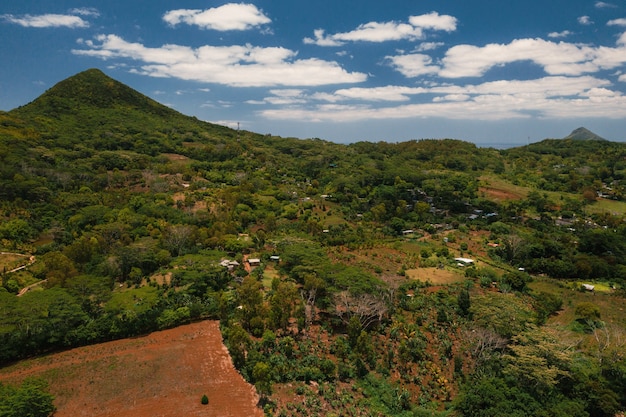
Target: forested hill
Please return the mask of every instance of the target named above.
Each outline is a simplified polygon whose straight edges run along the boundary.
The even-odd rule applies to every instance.
[[[153,155],[170,150],[185,139],[195,134],[208,135],[215,141],[233,136],[233,131],[225,127],[200,121],[195,118],[184,115],[158,103],[125,85],[109,77],[99,70],[90,69],[60,82],[32,102],[2,115],[2,133],[27,138],[31,144],[70,149],[75,146],[100,150],[110,150],[125,149]]]
[[[93,69],[64,80],[30,103],[0,116],[0,365],[60,349],[138,335],[203,319],[218,319],[235,365],[261,396],[268,415],[438,416],[526,416],[611,417],[626,409],[626,314],[622,311],[626,281],[626,148],[623,143],[575,138],[551,139],[515,149],[499,150],[452,139],[340,144],[318,139],[295,139],[235,130],[182,115]]]

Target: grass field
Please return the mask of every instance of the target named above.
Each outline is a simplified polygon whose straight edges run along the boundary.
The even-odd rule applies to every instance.
[[[494,176],[486,175],[480,176],[480,192],[484,197],[500,203],[504,200],[519,200],[525,198],[530,190],[529,188],[515,185],[503,179]]]
[[[588,302],[597,306],[600,310],[600,318],[602,326],[598,331],[610,333],[614,347],[626,354],[626,312],[622,297],[616,296],[606,283],[591,283],[597,287],[595,292],[582,291],[578,289],[583,281],[559,281],[548,279],[537,279],[528,286],[535,292],[544,292],[558,295],[563,301],[562,309],[548,319],[546,325],[558,334],[561,339],[570,343],[589,348],[597,348],[598,340],[595,333],[583,331],[582,327],[576,322],[576,307],[583,302]]]
[[[626,202],[610,200],[606,199],[600,199],[595,202],[585,207],[585,211],[590,214],[604,213],[608,212],[614,215],[624,215],[626,212]]]
[[[5,271],[11,270],[20,266],[25,265],[29,262],[30,255],[24,255],[12,253],[4,252],[0,252],[0,271]]]
[[[455,271],[445,269],[433,268],[419,268],[415,269],[410,269],[406,270],[406,276],[411,279],[418,280],[424,282],[429,282],[435,285],[446,285],[461,282],[465,280],[464,276]]]

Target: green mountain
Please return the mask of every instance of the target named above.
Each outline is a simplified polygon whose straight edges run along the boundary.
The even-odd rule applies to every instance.
[[[607,140],[594,133],[587,129],[583,127],[579,127],[571,132],[571,133],[563,139],[569,139],[577,141],[607,141]]]
[[[200,121],[195,118],[186,116],[159,103],[109,77],[99,70],[89,69],[58,83],[32,102],[7,113],[0,114],[0,132],[26,138],[31,145],[44,144],[49,147],[64,147],[68,149],[79,146],[103,150],[125,149],[151,155],[170,151],[183,140],[191,140],[201,132],[204,139],[208,136],[218,143],[221,139],[233,137],[232,129]]]

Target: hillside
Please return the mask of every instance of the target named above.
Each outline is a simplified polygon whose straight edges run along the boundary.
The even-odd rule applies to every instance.
[[[626,263],[625,195],[626,145],[602,140],[551,139],[519,148],[496,150],[453,139],[341,144],[316,139],[303,140],[232,130],[174,112],[94,69],[58,83],[35,101],[0,116],[0,364],[4,366],[81,346],[127,339],[206,320],[217,320],[235,367],[255,387],[266,415],[439,416],[612,416],[626,408],[626,346],[621,342],[626,316],[623,309]],[[22,391],[46,399],[44,387],[26,385],[20,388],[0,386],[0,403],[20,402]],[[44,375],[52,393],[57,380]],[[582,284],[594,285],[594,292],[581,292]],[[56,392],[57,401],[67,398]]]
[[[177,415],[194,416],[218,415],[228,417],[251,416],[263,416],[262,412],[256,407],[258,400],[254,387],[246,383],[233,367],[220,335],[218,322],[200,322],[154,333],[140,338],[127,339],[86,347],[78,348],[50,356],[23,362],[14,366],[0,369],[0,380],[18,382],[30,377],[37,376],[49,380],[51,391],[57,399],[56,417],[70,417],[173,416]],[[203,394],[210,398],[208,406],[200,404]]]

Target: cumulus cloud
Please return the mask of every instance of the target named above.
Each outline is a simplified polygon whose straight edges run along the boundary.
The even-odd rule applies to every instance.
[[[218,7],[205,10],[189,9],[179,9],[166,12],[163,17],[163,20],[172,26],[183,24],[194,25],[204,29],[210,29],[219,31],[244,30],[248,30],[263,25],[271,23],[271,20],[260,10],[254,4],[242,4],[229,3]]]
[[[541,118],[564,118],[597,117],[620,119],[626,116],[626,97],[620,93],[605,88],[611,85],[609,81],[589,76],[577,77],[556,76],[533,80],[496,81],[473,85],[458,86],[454,85],[433,85],[426,87],[410,88],[397,86],[369,89],[356,88],[336,91],[328,96],[340,96],[370,101],[379,94],[383,92],[400,94],[395,98],[400,98],[404,95],[423,95],[423,102],[389,106],[374,106],[367,103],[297,106],[285,108],[263,110],[259,113],[269,119],[292,120],[309,120],[343,122],[366,120],[438,117],[459,120],[501,120],[527,118],[537,114]]]
[[[392,56],[387,56],[386,59],[394,68],[406,77],[417,77],[422,75],[435,74],[440,71],[440,67],[436,65],[433,65],[433,61],[430,56],[423,54],[419,54],[411,54]]]
[[[518,39],[506,44],[488,44],[484,46],[477,46],[464,44],[454,46],[447,50],[444,56],[439,64],[434,64],[429,56],[422,54],[409,54],[386,57],[395,69],[407,77],[415,77],[427,74],[435,74],[447,78],[480,77],[492,68],[516,62],[529,61],[543,68],[548,75],[565,75],[576,76],[587,73],[593,73],[603,69],[613,69],[626,63],[626,33],[618,41],[618,47],[598,47],[562,42],[553,42],[537,38],[533,39]]]
[[[591,21],[590,17],[585,15],[586,16],[581,16],[577,19],[579,24],[584,25],[591,25],[595,22]]]
[[[597,1],[595,4],[595,7],[598,8],[615,8],[618,7],[614,4],[601,1]]]
[[[556,43],[540,39],[517,39],[508,44],[491,44],[481,47],[469,45],[459,45],[449,49],[442,61],[443,68],[439,75],[452,78],[461,77],[472,77],[481,76],[492,67],[520,61],[531,61],[543,67],[548,74],[557,74],[578,75],[598,70],[599,64],[592,62],[595,55],[595,48],[562,42]]]
[[[572,35],[572,32],[568,30],[565,30],[561,32],[552,32],[548,34],[548,37],[553,38],[564,38],[568,36]]]
[[[617,18],[619,19],[614,19],[607,22],[607,25],[610,26],[625,26],[626,28],[626,18]]]
[[[436,12],[423,15],[409,17],[408,23],[398,22],[394,21],[388,22],[371,22],[359,25],[356,29],[348,32],[330,34],[326,34],[324,29],[316,29],[314,32],[314,38],[304,38],[303,42],[306,44],[314,44],[320,46],[341,46],[348,42],[374,42],[378,43],[390,41],[407,40],[413,41],[423,39],[425,30],[442,31],[450,32],[456,30],[457,20],[455,17],[447,15],[440,15]]]
[[[440,47],[446,45],[442,42],[423,42],[414,50],[417,52],[422,52],[434,50]]]
[[[436,12],[431,12],[431,13],[422,15],[409,17],[409,22],[412,25],[423,29],[438,30],[449,32],[455,31],[457,26],[457,20],[455,17],[448,15],[440,15]]]
[[[89,27],[89,23],[80,17],[75,15],[65,14],[24,15],[20,16],[17,16],[10,14],[2,14],[0,18],[6,22],[21,25],[19,26],[34,28],[56,28],[60,27],[71,28],[84,28]]]
[[[368,75],[357,72],[348,72],[335,62],[313,58],[305,59],[296,59],[297,52],[281,47],[256,47],[251,45],[219,46],[206,45],[198,48],[169,44],[156,48],[147,47],[139,43],[130,43],[116,35],[99,35],[95,41],[82,41],[82,45],[87,49],[76,49],[71,52],[77,55],[97,57],[102,59],[123,58],[141,62],[140,67],[133,70],[138,73],[155,77],[174,78],[241,87],[282,86],[313,86],[343,83],[358,83],[366,80]]]

